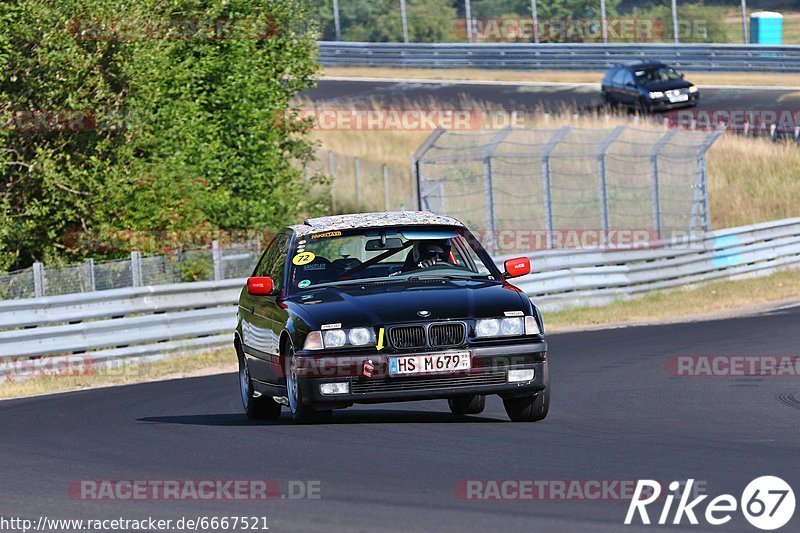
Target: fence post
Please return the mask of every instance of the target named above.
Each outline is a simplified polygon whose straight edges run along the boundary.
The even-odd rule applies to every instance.
[[[558,130],[543,148],[540,155],[541,163],[541,169],[543,184],[543,200],[545,216],[546,245],[549,250],[553,247],[553,218],[551,180],[550,163],[550,158],[553,151],[561,141],[570,131],[570,126],[565,126]]]
[[[139,287],[143,285],[142,274],[141,256],[141,252],[135,251],[131,251],[131,264],[132,286],[135,287]]]
[[[335,35],[335,41],[341,41],[341,31],[339,11],[338,0],[332,0],[333,8],[334,19]]]
[[[32,266],[34,287],[34,297],[43,297],[45,294],[45,276],[43,264],[40,262],[34,262]]]
[[[707,179],[707,170],[706,153],[711,146],[724,132],[724,130],[717,130],[708,135],[708,136],[699,147],[697,159],[697,180],[695,188],[695,196],[692,207],[692,215],[691,230],[695,225],[696,206],[702,210],[700,220],[701,231],[706,232],[710,231],[710,216],[709,197]]]
[[[422,176],[420,174],[420,170],[419,165],[422,158],[426,153],[446,130],[438,126],[419,147],[412,156],[412,173],[411,177],[412,181],[413,209],[423,210],[421,183]]]
[[[221,251],[218,240],[212,240],[212,256],[213,262],[214,280],[219,281],[223,279],[224,271],[223,260]]]
[[[331,190],[330,188],[331,196],[331,208],[332,212],[335,212],[335,194],[336,188],[333,184],[334,178],[334,170],[335,166],[334,161],[334,156],[333,152],[329,150],[328,153],[328,169],[331,185]]]
[[[487,231],[488,235],[486,239],[487,251],[491,254],[496,252],[496,223],[494,207],[494,193],[493,182],[492,159],[493,154],[496,149],[508,135],[511,131],[510,126],[504,128],[494,137],[486,148],[483,154],[484,169],[485,202]]]
[[[354,160],[355,183],[356,195],[356,208],[359,213],[361,209],[361,200],[360,165],[360,161],[358,157],[355,157]]]
[[[599,191],[601,203],[601,219],[602,233],[601,246],[605,246],[608,237],[610,224],[609,223],[609,211],[608,190],[605,163],[605,158],[607,150],[626,128],[623,124],[615,128],[601,143],[598,149],[597,155],[598,165]]]
[[[402,26],[403,40],[404,44],[409,42],[408,29],[407,17],[406,8],[406,0],[400,0],[401,20]]]
[[[663,147],[667,145],[675,134],[675,130],[669,130],[658,140],[651,151],[652,202],[652,214],[653,226],[658,240],[662,239],[662,219],[660,193],[660,179],[658,167],[658,158]]]
[[[385,205],[385,211],[390,211],[390,200],[389,185],[388,166],[384,163],[382,167],[383,175],[384,201]]]
[[[94,261],[91,257],[85,261],[86,274],[87,282],[87,291],[92,292],[96,290],[96,283],[95,274]]]

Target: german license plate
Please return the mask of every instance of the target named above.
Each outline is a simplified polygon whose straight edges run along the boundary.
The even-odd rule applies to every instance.
[[[672,103],[683,102],[688,101],[689,96],[685,94],[681,94],[683,95],[670,96],[668,97],[670,102]]]
[[[389,375],[401,375],[426,374],[448,372],[467,370],[471,368],[470,352],[453,352],[451,353],[442,353],[389,357]]]

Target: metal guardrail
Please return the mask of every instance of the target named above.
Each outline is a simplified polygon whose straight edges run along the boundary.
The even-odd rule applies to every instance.
[[[319,61],[324,66],[366,66],[440,68],[474,68],[536,70],[597,70],[638,59],[661,60],[683,70],[794,72],[800,72],[800,45],[768,46],[758,45],[708,44],[576,44],[488,43],[470,44],[418,43],[414,44],[388,43],[341,42],[324,41],[319,43]]]
[[[226,280],[131,288],[0,302],[0,378],[74,370],[120,361],[162,359],[167,353],[190,352],[230,346],[235,323],[236,303],[244,279]],[[545,311],[575,305],[594,305],[650,291],[721,279],[768,274],[779,269],[800,267],[800,217],[710,232],[699,238],[639,249],[599,250],[549,250],[531,253],[535,272],[514,282]]]
[[[580,305],[598,305],[652,291],[724,279],[768,274],[780,269],[800,266],[800,217],[747,226],[708,232],[700,238],[672,243],[668,246],[630,250],[622,249],[607,251],[577,250],[563,250],[534,253],[530,255],[535,272],[516,283],[545,311]]]

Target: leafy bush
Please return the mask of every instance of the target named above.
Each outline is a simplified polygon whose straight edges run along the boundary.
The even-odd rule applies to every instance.
[[[306,136],[308,125],[298,120],[289,99],[313,84],[317,35],[305,0],[141,0],[123,3],[113,0],[19,0],[0,3],[0,117],[6,122],[0,133],[0,270],[28,266],[33,260],[77,260],[86,255],[125,255],[126,249],[99,252],[85,247],[92,239],[73,238],[100,230],[174,230],[260,228],[276,227],[318,207],[309,196],[300,165],[312,157],[312,147]],[[213,38],[180,30],[137,38],[107,32],[109,21],[124,21],[140,30],[159,21],[179,20],[228,21],[232,18],[244,27],[251,24],[258,32]],[[36,128],[9,118],[24,110],[51,118],[65,111],[72,120],[81,112],[90,118],[69,129]]]

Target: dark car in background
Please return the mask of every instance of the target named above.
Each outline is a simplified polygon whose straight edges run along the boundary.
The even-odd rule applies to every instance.
[[[692,107],[697,105],[699,98],[699,90],[695,85],[685,79],[683,74],[662,62],[638,62],[638,63],[614,66],[606,72],[601,87],[601,95],[605,103],[612,107],[623,106],[631,107],[643,112],[666,110],[682,107]]]
[[[539,421],[547,415],[549,403],[549,370],[541,314],[522,291],[507,280],[530,273],[528,257],[508,259],[502,273],[473,235],[456,219],[425,212],[408,211],[335,216],[312,219],[280,231],[265,251],[240,296],[234,343],[238,358],[241,395],[246,414],[251,418],[278,419],[285,404],[296,421],[326,419],[333,410],[358,404],[446,398],[453,414],[475,414],[483,412],[486,394],[500,395],[512,421]]]

